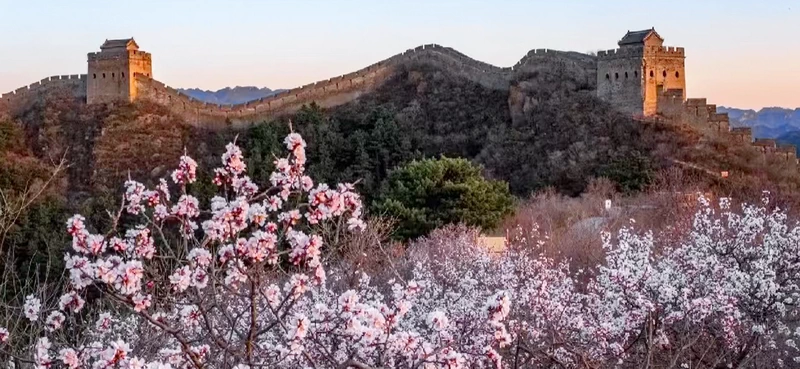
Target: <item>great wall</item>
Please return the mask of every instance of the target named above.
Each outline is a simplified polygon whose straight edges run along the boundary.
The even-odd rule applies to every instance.
[[[591,59],[581,54],[542,49],[533,50],[512,67],[501,68],[472,59],[450,48],[434,44],[430,44],[411,49],[352,73],[302,86],[268,97],[236,105],[222,105],[205,103],[182,94],[177,90],[149,77],[136,75],[140,96],[148,98],[169,107],[191,124],[219,124],[227,121],[235,125],[265,120],[297,110],[304,105],[314,102],[322,107],[332,107],[352,101],[379,86],[381,82],[393,74],[397,67],[414,63],[423,63],[436,66],[463,77],[490,89],[508,90],[509,84],[515,73],[535,67],[533,61],[543,59],[584,70],[590,67]]]
[[[421,45],[352,73],[305,85],[264,98],[237,105],[222,105],[206,103],[192,98],[153,78],[150,69],[150,54],[139,51],[133,39],[105,41],[101,53],[89,53],[89,62],[106,60],[117,64],[131,61],[119,57],[119,51],[128,52],[139,60],[145,59],[147,64],[131,70],[127,77],[121,71],[115,89],[128,93],[126,83],[130,83],[130,93],[125,98],[151,100],[163,105],[192,125],[211,128],[225,126],[243,127],[254,122],[266,121],[296,111],[304,105],[314,102],[325,109],[350,102],[378,87],[401,67],[422,64],[433,66],[491,89],[509,91],[513,82],[524,74],[558,68],[596,88],[600,97],[618,106],[623,111],[639,111],[634,116],[642,120],[657,120],[711,128],[715,132],[728,135],[738,141],[750,144],[765,155],[797,163],[795,147],[790,145],[777,145],[774,140],[753,139],[750,128],[731,128],[727,114],[716,113],[716,105],[706,103],[706,99],[686,98],[683,64],[684,48],[661,46],[662,39],[652,30],[629,32],[620,42],[620,48],[598,52],[596,56],[586,54],[545,49],[531,50],[512,67],[499,67],[473,59],[451,48],[435,44]],[[44,95],[56,91],[66,92],[78,98],[93,99],[86,93],[99,83],[104,83],[90,66],[90,74],[53,76],[0,96],[0,116],[19,114]],[[654,74],[653,63],[663,68],[663,79],[656,87],[658,76]],[[625,40],[638,35],[640,44],[624,44]],[[675,78],[668,78],[667,70],[675,73]],[[118,52],[103,57],[109,50]]]

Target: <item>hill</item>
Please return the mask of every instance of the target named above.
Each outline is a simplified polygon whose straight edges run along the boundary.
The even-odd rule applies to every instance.
[[[247,102],[274,95],[283,91],[282,89],[274,90],[267,88],[260,88],[252,86],[237,86],[232,88],[228,87],[215,91],[203,90],[194,88],[186,89],[178,89],[178,91],[195,99],[209,103],[225,105],[241,104]]]
[[[414,158],[446,156],[466,158],[484,167],[485,175],[508,182],[514,194],[523,198],[548,187],[569,195],[580,195],[596,177],[609,178],[621,191],[630,192],[649,188],[660,172],[674,168],[686,173],[696,186],[728,192],[736,186],[730,182],[722,183],[711,174],[727,170],[742,178],[740,183],[772,182],[777,187],[794,188],[792,173],[764,166],[753,148],[721,138],[697,128],[634,120],[596,98],[594,72],[576,56],[565,59],[554,53],[533,54],[547,57],[530,58],[512,73],[494,79],[478,78],[471,72],[452,67],[436,48],[436,58],[405,58],[372,88],[345,103],[326,108],[311,103],[302,109],[249,125],[210,128],[184,121],[182,116],[159,104],[144,99],[132,104],[89,105],[67,94],[49,94],[10,119],[14,125],[26,133],[24,144],[40,161],[64,153],[72,163],[64,194],[75,207],[85,205],[84,200],[119,191],[120,184],[129,177],[151,183],[166,175],[184,149],[198,160],[208,176],[225,144],[236,139],[250,155],[249,173],[258,182],[267,183],[273,157],[292,120],[294,130],[302,133],[309,143],[309,171],[323,182],[357,181],[368,198],[375,193],[392,169]]]

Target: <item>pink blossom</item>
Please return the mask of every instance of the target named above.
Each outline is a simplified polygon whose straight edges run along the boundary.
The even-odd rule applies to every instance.
[[[211,254],[208,250],[201,248],[195,248],[190,251],[188,257],[189,261],[194,265],[201,267],[208,267],[211,263],[213,258]]]
[[[149,294],[145,295],[140,293],[135,295],[132,300],[134,305],[134,311],[141,312],[145,310],[151,306],[152,297]]]
[[[179,199],[177,203],[171,208],[171,213],[176,216],[190,218],[196,218],[199,214],[199,203],[197,199],[193,196],[189,195],[182,195]]]
[[[104,332],[110,329],[113,322],[112,317],[110,313],[105,312],[100,314],[95,324],[95,329],[100,332]]]
[[[190,183],[194,183],[196,180],[196,172],[197,164],[191,157],[184,155],[180,157],[180,162],[178,168],[173,172],[171,176],[174,182],[182,185]]]
[[[246,166],[243,160],[242,153],[239,147],[232,143],[229,143],[226,147],[226,152],[222,156],[222,161],[225,167],[224,169],[234,177],[239,175],[245,171]]]
[[[429,313],[427,319],[428,326],[437,331],[441,331],[445,329],[449,326],[449,321],[446,315],[441,311],[434,311]]]
[[[61,312],[57,311],[53,311],[46,319],[46,327],[47,331],[52,332],[61,328],[66,318]]]
[[[191,271],[189,266],[183,266],[175,271],[169,278],[174,290],[178,292],[183,292],[190,287],[192,282],[191,275]]]
[[[131,214],[136,215],[144,211],[144,206],[141,204],[144,199],[145,186],[137,181],[129,180],[125,182],[124,186],[126,190],[125,191],[124,197],[126,205],[126,211]]]
[[[0,327],[0,343],[7,343],[9,340],[10,336],[9,332],[6,328],[2,327]]]
[[[130,358],[127,362],[127,369],[144,369],[146,364],[145,361],[137,357],[132,357],[134,358]]]
[[[81,362],[79,357],[76,351],[69,348],[64,348],[59,353],[59,358],[62,362],[66,366],[71,369],[76,369],[81,367]]]
[[[289,322],[286,335],[287,339],[294,340],[301,340],[305,338],[307,334],[310,325],[310,321],[306,316],[301,314],[293,317]]]
[[[24,305],[24,314],[27,319],[33,322],[38,321],[38,316],[41,306],[40,300],[33,295],[30,295],[26,297]]]
[[[156,187],[156,189],[164,199],[166,201],[170,201],[170,195],[168,185],[166,180],[160,177],[159,182],[159,183]]]
[[[70,291],[60,297],[59,302],[59,309],[63,311],[70,310],[75,313],[79,312],[84,306],[85,302],[75,291]]]

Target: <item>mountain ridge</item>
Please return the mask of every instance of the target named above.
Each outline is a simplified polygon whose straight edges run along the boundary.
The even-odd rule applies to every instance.
[[[286,90],[284,89],[272,89],[265,87],[260,88],[255,86],[236,86],[234,87],[226,87],[215,91],[196,88],[179,88],[178,91],[191,97],[204,102],[224,105],[228,104],[230,105],[239,104],[274,95]]]
[[[730,107],[720,106],[717,111],[728,114],[731,122],[731,126],[742,127],[751,127],[753,131],[753,136],[760,138],[777,138],[788,133],[795,131],[800,131],[800,108],[766,107],[758,110],[750,109],[741,109]]]

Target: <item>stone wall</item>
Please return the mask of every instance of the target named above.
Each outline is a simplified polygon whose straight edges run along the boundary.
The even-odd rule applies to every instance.
[[[643,115],[655,115],[658,109],[657,104],[659,95],[663,92],[669,90],[679,90],[683,92],[682,99],[686,99],[685,66],[685,56],[684,49],[680,47],[649,46],[644,49],[642,68],[645,75],[644,86],[644,98]]]
[[[513,66],[509,68],[503,68],[507,73],[511,73],[512,78],[522,76],[523,74],[537,72],[563,72],[569,76],[573,76],[576,80],[581,81],[591,88],[596,88],[597,62],[596,57],[576,52],[568,52],[549,49],[535,49],[530,51]]]
[[[88,104],[118,100],[133,101],[137,96],[137,87],[134,77],[137,72],[152,78],[152,62],[150,53],[136,50],[90,52],[87,57],[88,62],[87,100]]]
[[[72,94],[77,97],[86,97],[86,87],[87,75],[61,75],[45,78],[40,81],[7,93],[0,94],[0,117],[4,114],[14,115],[30,106],[35,101],[50,92],[62,90]]]
[[[708,129],[721,135],[726,135],[734,141],[754,147],[763,155],[767,162],[776,160],[781,161],[788,161],[799,165],[796,153],[796,147],[792,145],[778,145],[774,139],[754,139],[751,127],[730,127],[728,113],[718,113],[716,104],[709,104],[705,98],[692,98],[683,100],[684,91],[673,89],[661,94],[658,100],[658,116],[665,118],[669,121],[681,124],[686,124],[697,127]]]
[[[609,102],[620,110],[629,114],[651,116],[657,114],[659,95],[668,90],[682,90],[682,99],[685,99],[685,86],[684,49],[679,47],[650,46],[646,47],[636,46],[630,46],[612,50],[600,51],[597,57],[597,93],[600,98]]]
[[[168,107],[191,124],[212,127],[228,123],[238,126],[253,122],[266,120],[298,110],[302,105],[314,102],[323,107],[331,107],[347,103],[372,90],[392,74],[398,66],[419,63],[432,64],[491,89],[508,90],[510,80],[518,73],[531,70],[546,60],[552,65],[584,71],[594,66],[593,58],[582,54],[542,49],[531,51],[512,67],[502,68],[475,60],[453,49],[434,44],[429,44],[412,49],[355,72],[310,84],[271,96],[238,105],[222,105],[205,103],[182,94],[175,89],[140,73],[135,76],[139,98],[150,99]]]
[[[556,67],[585,80],[588,85],[594,87],[596,64],[594,57],[580,53],[541,49],[532,50],[513,66],[503,68],[475,60],[453,49],[434,44],[427,44],[404,52],[355,72],[306,85],[268,97],[237,105],[221,105],[205,103],[194,99],[152,78],[152,62],[150,53],[133,50],[91,53],[87,55],[89,75],[55,76],[4,95],[0,103],[0,112],[16,110],[44,90],[42,84],[49,88],[58,86],[69,88],[77,96],[85,98],[91,103],[122,99],[132,100],[140,98],[153,100],[168,107],[194,125],[211,127],[227,124],[239,125],[264,120],[295,111],[305,104],[315,102],[323,107],[331,107],[349,102],[374,89],[384,80],[389,77],[398,66],[422,63],[431,64],[491,89],[508,90],[511,80],[522,73],[549,71]]]
[[[619,110],[634,115],[642,114],[644,103],[644,95],[643,86],[645,82],[643,74],[643,56],[644,52],[641,47],[627,47],[623,48],[597,52],[597,96],[610,103]]]

